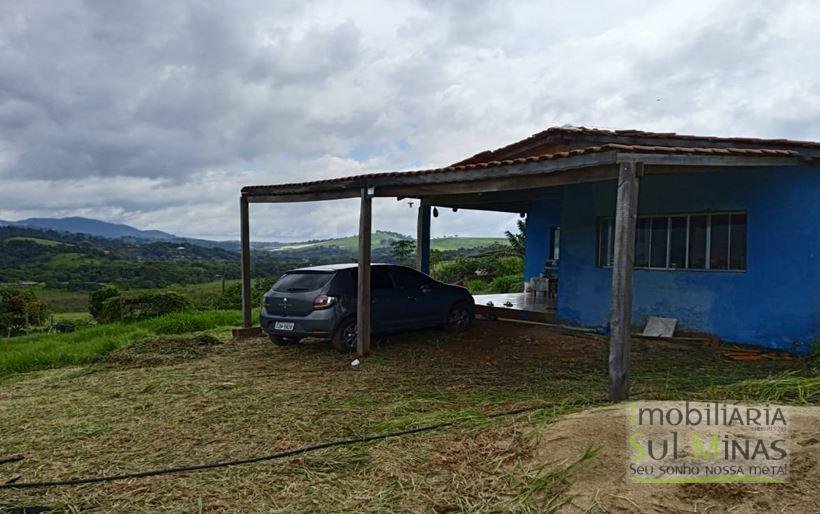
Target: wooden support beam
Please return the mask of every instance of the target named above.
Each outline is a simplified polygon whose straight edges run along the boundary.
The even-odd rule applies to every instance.
[[[357,302],[357,354],[364,357],[370,354],[371,332],[371,288],[370,284],[371,250],[372,204],[372,193],[364,186],[361,190],[361,198],[359,230]]]
[[[630,333],[633,291],[633,278],[636,220],[639,182],[638,177],[640,164],[633,161],[619,163],[619,172],[615,223],[614,260],[612,272],[612,292],[610,326],[609,387],[609,396],[611,401],[621,401],[627,399],[629,394],[629,369]]]
[[[417,227],[416,258],[416,267],[421,273],[429,274],[430,270],[430,238],[431,208],[429,205],[420,205],[418,210]]]
[[[247,198],[244,195],[240,197],[241,251],[241,266],[242,300],[243,327],[252,327],[251,281],[251,262],[250,247],[249,224],[249,206]]]

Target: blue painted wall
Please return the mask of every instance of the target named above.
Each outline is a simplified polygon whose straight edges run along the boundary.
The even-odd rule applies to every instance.
[[[680,328],[716,334],[725,340],[802,352],[809,351],[812,341],[820,339],[820,169],[767,168],[751,171],[672,176],[648,176],[641,179],[638,214],[666,214],[746,209],[748,215],[746,272],[635,270],[633,324],[642,325],[651,314],[678,318]],[[558,315],[568,321],[591,326],[604,326],[608,323],[611,291],[611,269],[596,267],[596,224],[599,217],[614,216],[616,190],[614,182],[565,186],[561,206],[561,255],[559,273]]]
[[[528,212],[526,224],[526,239],[524,281],[528,282],[532,277],[538,277],[543,270],[545,261],[551,254],[551,243],[550,238],[552,229],[560,226],[561,210],[561,202],[560,198],[540,200],[532,203]]]

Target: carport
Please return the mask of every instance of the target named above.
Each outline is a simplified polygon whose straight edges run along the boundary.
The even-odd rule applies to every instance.
[[[603,144],[562,151],[542,147],[534,149],[538,155],[496,161],[494,152],[486,152],[450,167],[415,171],[377,173],[310,182],[244,187],[241,192],[240,207],[241,225],[243,321],[244,327],[252,327],[249,224],[249,203],[309,202],[359,197],[360,204],[358,262],[358,355],[368,356],[371,346],[370,319],[370,282],[372,203],[373,197],[412,198],[420,200],[417,216],[417,267],[427,273],[429,265],[431,209],[435,206],[528,214],[532,202],[544,197],[551,188],[585,183],[617,181],[612,269],[609,352],[609,393],[612,400],[627,399],[629,388],[629,361],[636,223],[639,181],[641,176],[697,173],[747,169],[751,166],[782,166],[798,164],[794,154],[786,150],[767,150],[736,148],[714,148],[715,143],[688,140],[686,146],[653,146],[637,144]]]

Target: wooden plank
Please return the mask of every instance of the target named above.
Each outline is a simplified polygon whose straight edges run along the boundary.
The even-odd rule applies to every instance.
[[[431,208],[429,205],[421,205],[418,210],[417,225],[416,256],[416,268],[423,273],[429,274],[430,268],[430,238]]]
[[[339,199],[354,198],[359,197],[359,189],[340,191],[294,194],[272,195],[248,195],[248,201],[252,203],[286,203],[331,200]]]
[[[547,188],[543,189],[531,189],[491,192],[466,193],[462,194],[448,194],[425,196],[421,196],[422,205],[447,206],[455,206],[469,208],[473,205],[479,207],[486,204],[516,203],[529,203],[533,201],[548,200],[561,200],[560,194],[556,194],[556,190]],[[612,179],[616,178],[613,170]]]
[[[364,357],[370,354],[371,332],[371,292],[370,283],[371,249],[372,203],[368,188],[364,187],[361,191],[361,201],[359,230],[357,304],[357,354]]]
[[[461,183],[473,181],[496,179],[500,176],[507,177],[524,177],[605,165],[615,164],[616,152],[601,152],[558,159],[514,165],[498,166],[446,172],[445,171],[421,174],[411,172],[390,174],[382,176],[368,175],[358,176],[336,181],[326,181],[303,184],[284,185],[273,191],[262,186],[250,186],[243,188],[243,195],[256,197],[275,196],[309,193],[321,193],[357,190],[363,187],[377,187],[377,196],[403,196],[379,190],[386,186],[393,187],[423,185]],[[436,189],[440,193],[447,193],[446,189]],[[529,186],[522,186],[521,189],[525,189]],[[565,177],[564,181],[571,180]]]
[[[250,247],[249,224],[249,206],[247,198],[243,195],[240,199],[241,248],[241,267],[242,301],[243,327],[252,327],[251,283],[251,264]]]
[[[630,333],[633,292],[633,282],[636,218],[638,198],[638,164],[632,161],[619,164],[619,173],[615,222],[614,260],[612,272],[612,292],[610,326],[609,385],[610,401],[624,401],[629,396],[629,369]]]
[[[755,166],[796,166],[801,164],[801,158],[797,156],[763,156],[741,155],[710,155],[662,154],[618,153],[618,160],[638,162],[642,162],[645,166],[664,165],[689,167],[694,166],[729,167],[740,166],[744,167]]]
[[[432,195],[448,195],[470,193],[492,193],[504,191],[527,190],[617,179],[617,170],[613,163],[599,163],[587,168],[528,174],[515,174],[511,176],[507,174],[507,169],[514,166],[495,168],[494,176],[478,180],[469,180],[469,171],[462,172],[465,180],[451,182],[431,183],[422,183],[411,185],[390,185],[382,186],[379,190],[379,196],[397,196],[411,197],[430,196],[430,202],[436,202]]]

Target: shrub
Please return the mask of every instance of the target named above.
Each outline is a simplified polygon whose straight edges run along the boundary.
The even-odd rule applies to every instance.
[[[203,331],[212,329],[223,326],[235,325],[241,323],[241,316],[236,311],[207,311],[203,312],[181,313],[170,314],[150,321],[150,328],[158,334],[169,335]]]
[[[217,309],[241,309],[242,305],[241,290],[241,283],[237,284],[231,284],[224,292],[219,295],[213,303],[213,307]],[[252,283],[251,297],[253,306],[258,306],[261,302],[262,297],[274,284],[275,280],[268,278],[260,278]]]
[[[102,312],[104,302],[109,299],[120,296],[121,294],[120,290],[112,285],[92,292],[89,298],[89,307],[88,305],[89,312],[94,319],[98,319]]]
[[[490,292],[488,286],[487,282],[477,278],[473,278],[466,281],[466,287],[470,292],[472,294],[485,294]]]
[[[32,291],[0,288],[0,333],[8,336],[19,333],[29,326],[44,324],[49,314],[49,310],[46,304],[38,299]]]
[[[492,293],[506,293],[523,292],[523,280],[522,275],[516,274],[514,275],[506,275],[495,278],[489,285],[489,291]]]
[[[438,280],[448,283],[455,282],[463,277],[468,280],[472,277],[475,277],[475,273],[481,266],[481,260],[473,258],[460,258],[453,261],[447,261],[439,263],[433,271],[432,275]]]
[[[159,292],[157,293],[150,293],[128,298],[119,296],[106,299],[103,303],[98,320],[103,323],[118,321],[131,321],[155,317],[177,312],[188,310],[192,308],[192,302],[185,296],[175,292]]]
[[[491,268],[495,276],[519,275],[523,282],[524,262],[524,258],[512,256],[514,257],[504,257],[496,260],[495,265]]]

